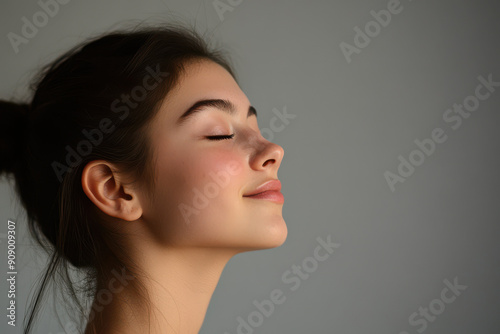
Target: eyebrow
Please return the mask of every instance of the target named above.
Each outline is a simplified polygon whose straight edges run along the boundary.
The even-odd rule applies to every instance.
[[[183,113],[178,119],[176,123],[177,126],[180,126],[197,113],[205,109],[205,107],[213,107],[232,115],[236,112],[236,107],[231,101],[223,99],[204,99],[196,102]],[[253,106],[249,106],[247,114],[247,118],[253,115],[257,116],[257,111]]]

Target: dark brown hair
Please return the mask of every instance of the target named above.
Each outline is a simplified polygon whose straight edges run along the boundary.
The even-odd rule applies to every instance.
[[[167,23],[161,26],[140,27],[117,31],[91,38],[74,47],[41,69],[30,86],[33,96],[31,103],[0,101],[0,174],[13,175],[17,194],[26,211],[30,233],[49,256],[49,263],[30,305],[29,319],[23,333],[29,333],[44,296],[47,285],[52,279],[61,285],[60,290],[66,292],[76,304],[82,317],[89,320],[84,307],[77,296],[82,291],[86,298],[95,297],[100,288],[104,288],[113,276],[112,271],[122,273],[126,267],[127,274],[136,278],[142,275],[136,265],[122,255],[123,239],[119,231],[109,229],[102,222],[107,216],[93,204],[83,191],[81,183],[82,171],[88,162],[103,159],[118,167],[118,171],[145,185],[149,195],[153,194],[155,175],[154,167],[155,151],[150,145],[148,134],[152,120],[169,91],[174,87],[188,62],[206,59],[220,64],[235,78],[233,70],[223,51],[210,50],[206,41],[192,29]],[[144,307],[148,307],[149,299],[140,280],[134,279],[130,283]],[[79,284],[70,277],[70,268],[84,276]]]

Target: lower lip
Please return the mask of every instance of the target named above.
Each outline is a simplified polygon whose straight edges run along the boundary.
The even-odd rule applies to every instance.
[[[284,202],[284,198],[283,194],[279,191],[266,191],[264,192],[250,196],[244,196],[244,197],[256,199],[262,199],[271,201],[276,203],[283,204]]]

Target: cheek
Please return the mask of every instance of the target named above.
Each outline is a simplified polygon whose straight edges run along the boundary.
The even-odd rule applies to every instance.
[[[207,154],[198,159],[197,160],[199,164],[199,169],[205,177],[207,173],[227,173],[233,176],[238,176],[242,174],[243,168],[243,164],[244,162],[242,157],[240,157],[233,152],[219,152],[212,154]]]
[[[171,156],[172,164],[168,165],[165,164],[159,168],[161,175],[159,184],[160,192],[158,207],[165,219],[170,221],[169,226],[183,227],[187,221],[191,229],[200,224],[207,225],[214,218],[220,219],[220,212],[228,213],[237,210],[240,193],[247,184],[247,180],[245,176],[245,158],[232,151],[217,151],[206,149],[188,154]],[[173,220],[177,223],[172,224]]]
[[[208,197],[214,200],[222,199],[225,196],[237,196],[240,190],[244,185],[245,180],[243,175],[244,167],[244,159],[233,152],[205,152],[191,159],[190,167],[185,171],[184,175],[191,190],[191,194],[194,195],[193,189],[197,189]]]

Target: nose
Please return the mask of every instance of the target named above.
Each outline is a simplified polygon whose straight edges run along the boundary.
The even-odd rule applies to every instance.
[[[262,141],[255,140],[258,144],[254,154],[250,161],[250,166],[255,170],[275,169],[277,171],[280,165],[284,155],[284,149],[279,145],[269,141],[265,139],[261,140]]]

